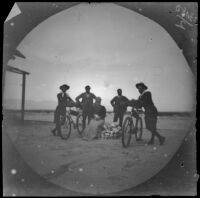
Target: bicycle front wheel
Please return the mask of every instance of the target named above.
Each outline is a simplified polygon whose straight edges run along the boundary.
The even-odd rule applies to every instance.
[[[142,119],[143,118],[139,117],[136,122],[135,137],[137,142],[138,141],[142,139],[143,128],[143,124]]]
[[[69,117],[67,116],[64,123],[63,124],[62,123],[60,127],[61,129],[61,138],[66,140],[70,137],[71,131],[71,122]]]
[[[80,136],[82,134],[84,130],[83,125],[83,116],[84,115],[80,114],[77,116],[76,124],[77,128],[77,130]]]
[[[122,128],[122,144],[124,148],[128,147],[130,145],[131,137],[131,133],[134,126],[133,127],[133,122],[131,117],[126,117],[128,118],[125,118]]]

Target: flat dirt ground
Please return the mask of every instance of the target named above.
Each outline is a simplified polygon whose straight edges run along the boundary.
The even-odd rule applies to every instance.
[[[18,151],[27,164],[37,173],[50,182],[64,188],[80,193],[84,193],[96,195],[118,192],[138,185],[152,177],[162,169],[170,160],[180,146],[189,129],[194,125],[194,120],[188,117],[166,116],[159,117],[158,122],[158,130],[160,134],[166,137],[165,145],[160,146],[157,138],[155,144],[150,146],[146,144],[150,138],[150,133],[144,128],[142,141],[136,143],[134,135],[132,138],[130,148],[122,148],[121,139],[106,139],[89,141],[85,141],[80,138],[76,130],[73,129],[69,140],[63,140],[58,137],[53,136],[50,131],[54,127],[53,118],[53,114],[49,113],[26,113],[25,117],[26,121],[23,125],[17,122],[8,121],[4,124],[4,128]],[[105,121],[112,123],[113,114],[108,114]]]

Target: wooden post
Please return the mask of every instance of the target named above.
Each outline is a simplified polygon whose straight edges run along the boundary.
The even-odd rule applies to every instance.
[[[3,65],[3,73],[2,86],[2,101],[4,105],[4,100],[5,86],[6,72],[6,66]]]
[[[25,102],[25,87],[26,79],[26,75],[27,74],[23,73],[22,86],[22,98],[21,113],[21,121],[24,122],[24,116]]]

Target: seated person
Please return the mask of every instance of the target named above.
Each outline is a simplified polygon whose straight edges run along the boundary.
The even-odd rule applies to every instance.
[[[101,131],[105,128],[103,128],[105,121],[106,113],[106,109],[105,107],[101,105],[101,98],[97,96],[95,104],[93,106],[93,113],[94,115],[90,123],[86,128],[84,132],[84,136],[83,139],[86,140],[90,140],[98,138],[98,137],[101,133]]]
[[[113,98],[110,102],[113,107],[114,111],[114,115],[113,122],[117,122],[119,119],[119,126],[122,127],[123,119],[124,116],[127,109],[126,103],[129,101],[128,98],[122,95],[122,90],[120,89],[118,89],[117,92],[118,95]]]

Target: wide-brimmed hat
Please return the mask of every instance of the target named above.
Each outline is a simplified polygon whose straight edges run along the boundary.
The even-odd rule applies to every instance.
[[[65,90],[65,91],[69,89],[71,87],[66,84],[64,84],[59,87],[62,91]]]
[[[147,89],[149,88],[142,82],[141,82],[139,83],[138,83],[135,85],[137,89],[140,87],[141,87],[146,90]]]

